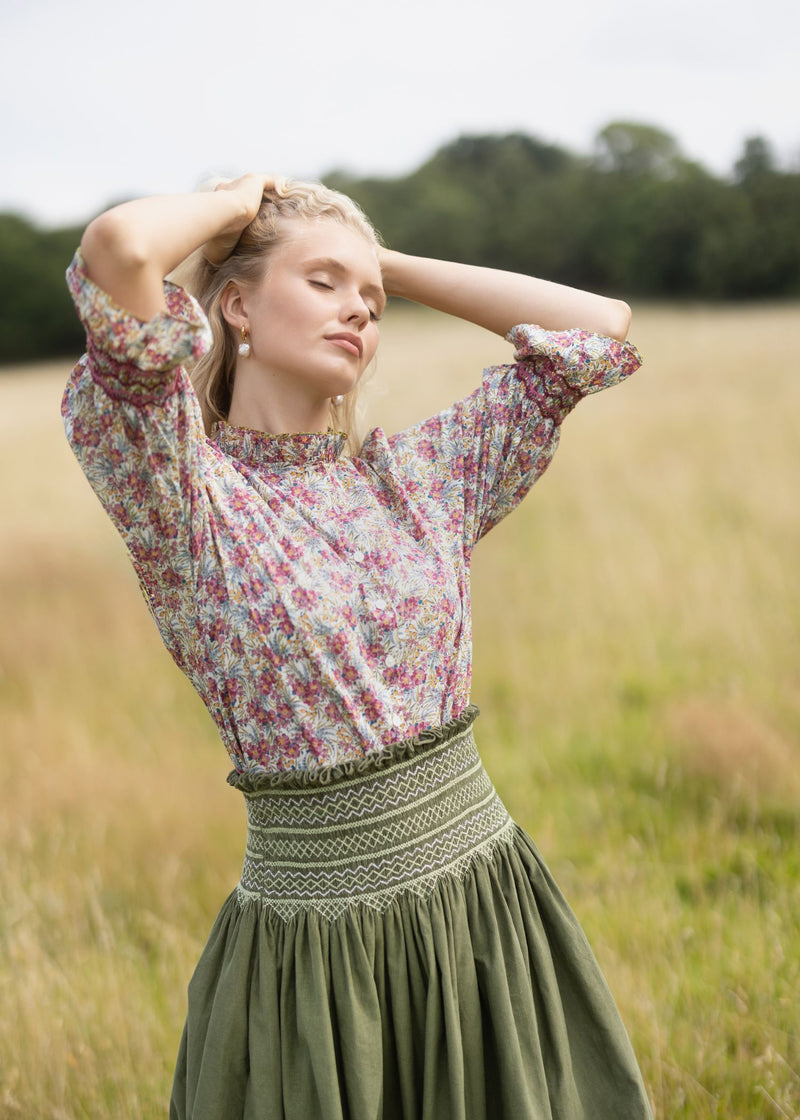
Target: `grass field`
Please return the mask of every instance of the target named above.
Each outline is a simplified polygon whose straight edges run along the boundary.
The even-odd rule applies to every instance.
[[[483,710],[477,732],[487,765],[511,811],[535,838],[586,928],[628,1025],[659,1119],[800,1117],[800,428],[800,307],[638,309],[632,333],[648,361],[631,383],[585,402],[567,422],[555,464],[517,513],[481,544],[474,568],[475,700]],[[0,1113],[3,1120],[147,1120],[164,1117],[190,973],[218,908],[238,877],[244,838],[244,808],[224,780],[229,765],[210,720],[163,650],[118,541],[65,446],[57,410],[67,367],[51,366],[0,375],[0,581],[3,609],[0,643]],[[483,363],[507,359],[507,346],[482,332],[423,312],[389,314],[370,415],[389,429],[398,428],[469,390]]]

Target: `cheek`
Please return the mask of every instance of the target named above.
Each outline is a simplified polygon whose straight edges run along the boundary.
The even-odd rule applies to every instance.
[[[365,339],[364,353],[365,359],[365,366],[369,364],[374,358],[378,350],[380,339],[377,326],[371,332],[369,339]]]

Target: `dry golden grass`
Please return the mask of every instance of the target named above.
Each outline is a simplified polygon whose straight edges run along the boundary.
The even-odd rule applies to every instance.
[[[475,559],[475,699],[483,708],[478,734],[490,769],[512,812],[539,842],[588,931],[633,1036],[659,1117],[798,1117],[800,1108],[797,1000],[800,987],[800,521],[798,511],[800,380],[798,307],[636,309],[634,334],[647,365],[629,384],[585,403],[568,422],[553,468],[521,510],[482,544]],[[228,765],[209,720],[161,647],[122,550],[63,441],[57,407],[67,369],[62,365],[0,375],[0,586],[3,598],[0,658],[3,751],[0,760],[0,1116],[13,1120],[163,1117],[183,1014],[186,983],[216,910],[238,876],[245,816],[223,779]],[[412,422],[470,389],[481,365],[509,357],[503,341],[434,315],[399,309],[388,316],[370,416],[391,430]]]

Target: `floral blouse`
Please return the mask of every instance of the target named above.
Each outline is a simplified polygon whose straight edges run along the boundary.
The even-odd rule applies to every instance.
[[[162,639],[207,706],[237,770],[306,768],[356,758],[456,716],[469,702],[471,670],[470,559],[474,544],[516,505],[548,465],[556,449],[561,421],[582,396],[621,381],[641,364],[635,347],[580,330],[550,333],[534,326],[517,326],[508,335],[516,350],[514,363],[485,370],[482,387],[440,414],[392,437],[375,428],[354,458],[343,456],[344,436],[337,432],[276,436],[223,424],[207,439],[197,398],[182,363],[197,359],[209,345],[209,326],[197,303],[180,288],[166,284],[167,311],[144,323],[116,305],[88,278],[78,253],[66,277],[87,337],[88,350],[71,375],[61,406],[68,438],[96,494],[125,541]]]

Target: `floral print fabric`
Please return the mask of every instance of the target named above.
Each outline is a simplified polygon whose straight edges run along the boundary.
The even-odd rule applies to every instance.
[[[117,306],[87,277],[79,253],[68,271],[68,284],[87,332],[87,353],[75,367],[64,395],[63,414],[68,438],[90,483],[125,541],[163,640],[208,707],[237,770],[309,768],[355,758],[449,720],[469,704],[471,665],[469,567],[473,545],[520,501],[553,458],[562,420],[581,397],[625,378],[641,363],[635,347],[580,330],[548,332],[530,325],[510,331],[516,361],[486,370],[481,388],[435,417],[390,438],[376,428],[353,459],[344,456],[341,433],[276,436],[221,424],[211,439],[205,436],[198,402],[182,363],[198,358],[209,344],[209,327],[198,305],[182,289],[166,284],[167,311],[145,324]]]

